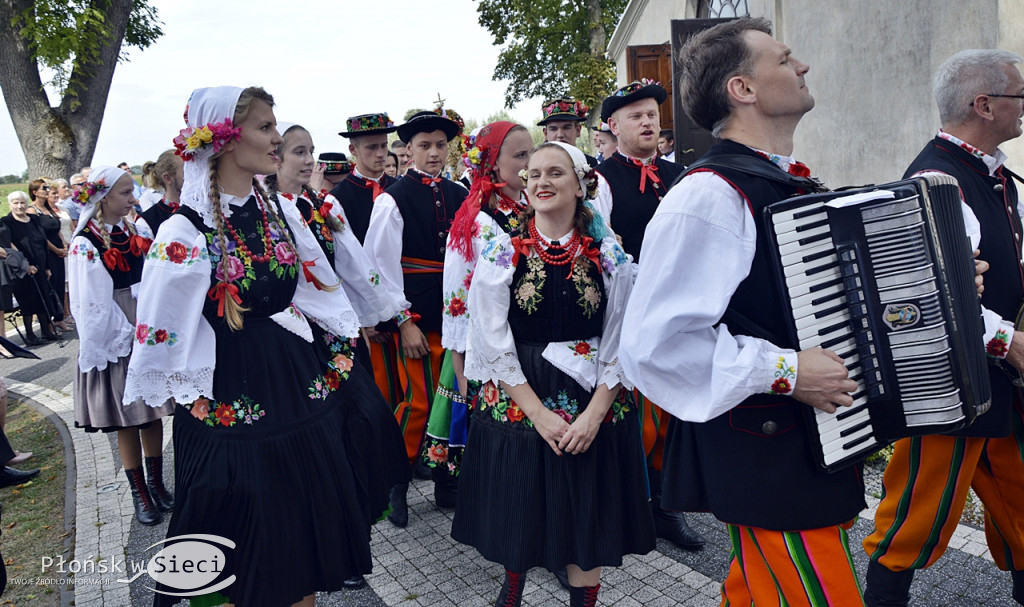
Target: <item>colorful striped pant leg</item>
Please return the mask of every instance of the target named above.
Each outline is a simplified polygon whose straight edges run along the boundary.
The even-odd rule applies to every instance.
[[[397,351],[398,345],[398,337],[396,333],[382,333],[389,338],[386,343],[367,342],[370,354],[371,364],[375,382],[385,399],[391,407],[393,411],[397,409],[402,397]]]
[[[985,507],[985,527],[987,542],[994,561],[1000,569],[1018,571],[1024,570],[1024,413],[1018,404],[1012,413],[1012,434],[1007,437],[987,440],[975,473],[972,486]]]
[[[899,440],[895,444],[894,451],[883,477],[883,496],[875,516],[875,530],[864,540],[864,547],[869,557],[893,572],[928,567],[942,555],[960,519],[986,439],[932,435]]]
[[[444,349],[441,345],[441,336],[439,332],[425,332],[430,350],[428,355],[421,358],[406,358],[399,339],[398,345],[398,355],[401,372],[399,376],[402,393],[402,399],[395,414],[404,435],[408,457],[412,463],[420,452],[430,410],[442,365]]]
[[[850,553],[847,532],[841,525],[801,531],[783,532],[736,525],[727,525],[732,545],[732,559],[728,576],[722,586],[722,607],[863,607],[862,593]]]
[[[663,462],[664,447],[669,423],[669,415],[651,401],[634,389],[634,397],[638,408],[644,452],[647,457],[647,465],[651,468],[658,471],[662,470]]]

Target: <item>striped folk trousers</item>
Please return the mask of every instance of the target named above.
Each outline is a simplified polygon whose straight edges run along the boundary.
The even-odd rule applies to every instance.
[[[987,542],[994,561],[1000,569],[1018,571],[1024,569],[1024,411],[1017,401],[1012,414],[1011,435],[1003,438],[967,438],[936,435],[899,440],[884,475],[884,495],[875,517],[875,531],[863,542],[867,555],[892,571],[927,568],[944,553],[962,515],[969,488],[973,488],[985,507],[985,529]]]
[[[862,593],[851,556],[846,529],[849,525],[790,532],[782,532],[727,524],[732,546],[730,569],[722,588],[721,607],[863,607]]]

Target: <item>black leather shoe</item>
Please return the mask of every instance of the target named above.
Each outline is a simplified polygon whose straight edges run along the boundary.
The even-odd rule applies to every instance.
[[[390,492],[389,500],[393,511],[387,517],[391,523],[400,528],[405,528],[408,524],[407,492],[409,487],[409,483],[401,483],[393,486]]]
[[[656,535],[675,544],[680,548],[691,551],[701,549],[706,543],[704,538],[690,527],[683,513],[663,510],[656,507],[651,507],[654,519]]]
[[[38,337],[34,335],[30,335],[26,334],[23,339],[24,343],[28,346],[37,346],[41,344],[42,340]]]
[[[866,584],[864,588],[864,602],[867,607],[907,607],[910,602],[910,592],[915,570],[909,569],[897,572],[889,569],[872,558],[868,563],[866,575]]]
[[[62,339],[61,336],[54,332],[49,333],[43,333],[43,339],[47,341],[59,341]]]
[[[357,589],[362,588],[366,586],[366,582],[365,578],[361,575],[356,575],[356,576],[346,579],[342,582],[342,586],[347,589]]]
[[[1012,597],[1015,601],[1024,606],[1024,571],[1016,570],[1018,571],[1011,571],[1012,580],[1013,584]]]
[[[158,524],[163,520],[160,511],[154,502],[146,484],[142,466],[134,469],[126,469],[125,473],[129,480],[136,518],[143,525],[150,526]]]
[[[0,472],[0,487],[14,486],[25,482],[35,477],[40,473],[40,469],[34,469],[25,471],[6,466]]]

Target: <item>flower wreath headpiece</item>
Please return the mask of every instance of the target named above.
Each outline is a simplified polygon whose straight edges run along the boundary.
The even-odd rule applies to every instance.
[[[101,179],[95,182],[84,182],[73,186],[72,200],[79,206],[83,207],[90,203],[91,199],[97,195],[105,195],[106,191],[109,187],[106,183],[105,179]]]
[[[625,86],[615,91],[612,96],[619,97],[627,96],[632,94],[647,86],[654,85],[661,86],[661,83],[652,79],[646,78],[642,78],[641,80],[632,82]]]
[[[233,140],[240,141],[241,129],[233,126],[231,118],[227,118],[219,123],[212,123],[195,128],[187,127],[179,132],[178,136],[172,140],[177,153],[184,161],[191,161],[200,150],[212,146],[214,155],[220,151],[224,145]]]

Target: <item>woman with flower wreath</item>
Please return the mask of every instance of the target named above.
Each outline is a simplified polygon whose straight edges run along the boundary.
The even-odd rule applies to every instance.
[[[525,127],[506,121],[498,121],[478,129],[474,145],[464,159],[472,181],[468,196],[456,214],[447,243],[443,276],[442,345],[446,350],[436,394],[432,405],[424,442],[424,461],[433,471],[435,502],[438,507],[451,508],[455,506],[458,470],[466,440],[468,427],[467,384],[463,371],[469,317],[466,306],[470,284],[480,251],[499,233],[512,233],[517,229],[520,214],[526,210],[525,182],[519,174],[526,169],[533,147],[532,138]]]
[[[270,198],[254,176],[276,171],[276,148],[283,142],[276,131],[272,97],[260,88],[215,87],[195,90],[186,109],[187,127],[174,142],[186,165],[180,209],[164,222],[148,256],[139,305],[136,348],[128,372],[125,402],[141,399],[150,405],[175,398],[174,429],[176,507],[168,529],[169,538],[198,533],[228,539],[222,570],[209,589],[219,591],[197,602],[252,606],[313,605],[315,592],[341,589],[345,580],[371,570],[370,526],[386,506],[389,486],[407,479],[403,444],[395,423],[366,370],[352,360],[350,340],[357,335],[360,322],[322,250],[295,205]],[[157,605],[175,604],[179,598],[158,593]],[[147,339],[162,332],[172,337],[163,341]],[[389,318],[396,310],[380,309],[378,314]]]
[[[162,418],[173,413],[173,404],[165,399],[151,407],[137,401],[121,407],[129,361],[135,336],[136,297],[150,240],[139,233],[126,218],[135,203],[132,177],[120,168],[102,166],[91,169],[92,181],[80,185],[73,200],[83,209],[69,246],[69,282],[71,303],[79,337],[78,372],[74,378],[74,400],[75,426],[90,432],[117,432],[119,453],[130,487],[137,520],[144,525],[155,525],[162,521],[161,513],[174,510],[174,498],[164,486],[162,450],[163,443]]]
[[[497,234],[482,250],[470,290],[465,376],[480,383],[460,476],[460,488],[452,533],[453,538],[476,547],[484,558],[503,564],[507,572],[496,606],[520,606],[526,573],[531,567],[568,570],[571,606],[596,605],[602,566],[619,566],[625,553],[646,553],[655,547],[655,537],[646,488],[641,437],[629,385],[618,362],[619,331],[632,280],[630,260],[583,198],[596,187],[596,178],[580,150],[567,144],[555,142],[540,145],[529,161],[528,190],[530,203],[521,235]]]

